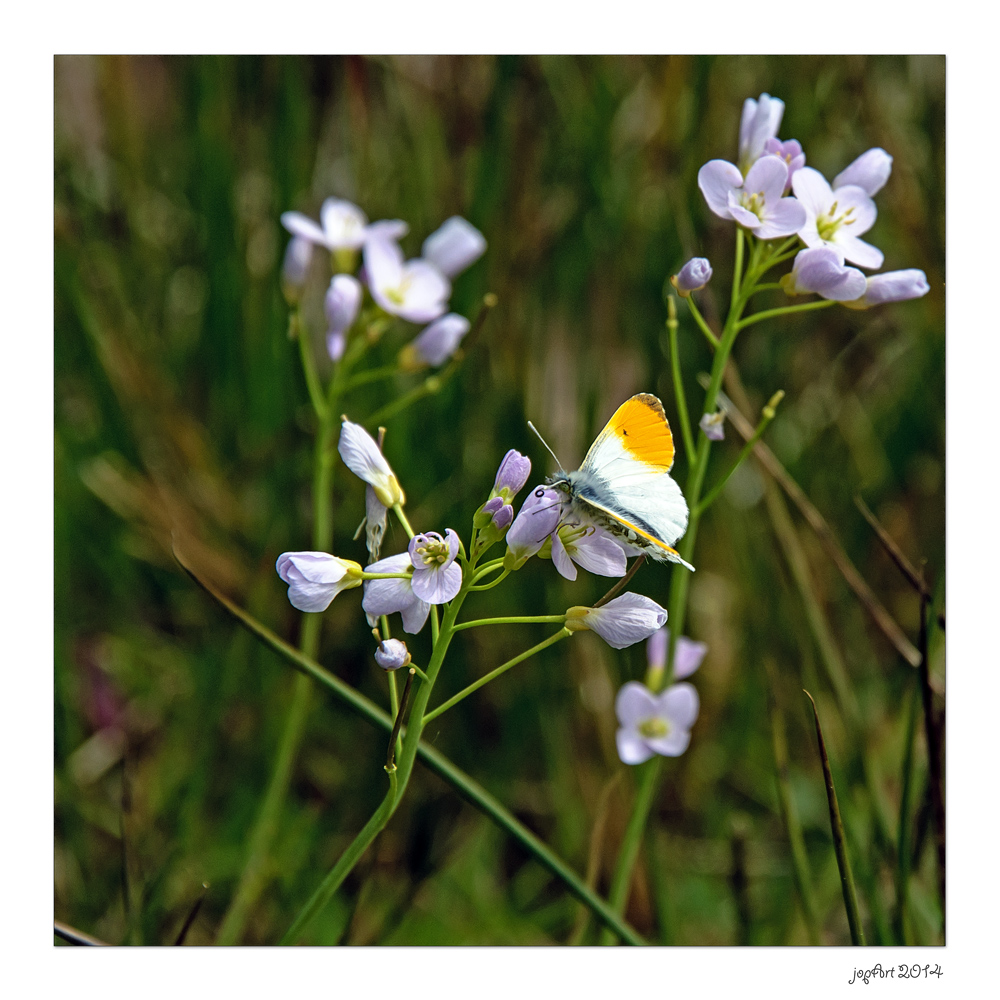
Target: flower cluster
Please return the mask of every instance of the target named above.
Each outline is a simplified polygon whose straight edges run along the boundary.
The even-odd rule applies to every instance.
[[[885,185],[891,173],[892,157],[882,148],[868,149],[835,177],[831,185],[817,169],[805,166],[806,158],[799,141],[777,138],[784,110],[784,102],[765,94],[745,102],[740,127],[739,166],[723,160],[711,160],[700,168],[697,181],[710,210],[721,218],[732,220],[762,241],[796,236],[806,247],[796,255],[791,273],[780,280],[786,295],[816,294],[855,309],[920,297],[930,289],[923,271],[912,269],[867,276],[858,267],[874,270],[882,266],[884,255],[878,248],[859,238],[871,229],[878,215],[873,196]],[[683,297],[704,286],[711,276],[711,267],[705,258],[693,258],[670,280]]]
[[[306,279],[313,246],[320,246],[330,251],[334,273],[326,295],[327,347],[331,361],[340,361],[346,348],[348,333],[360,314],[366,288],[379,314],[428,326],[405,348],[399,362],[405,370],[441,366],[455,351],[471,326],[465,317],[447,312],[452,279],[480,258],[486,250],[486,240],[476,228],[460,216],[453,216],[423,242],[422,257],[407,261],[399,242],[410,230],[403,220],[382,220],[370,224],[362,209],[345,200],[328,198],[321,207],[319,223],[298,212],[283,212],[281,222],[292,235],[285,257],[282,280],[287,297],[295,302]],[[353,275],[360,255],[364,264],[358,276]]]

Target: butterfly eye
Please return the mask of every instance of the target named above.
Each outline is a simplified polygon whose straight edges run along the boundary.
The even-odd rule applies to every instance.
[[[539,488],[535,493],[536,498],[540,498],[544,497],[544,490],[545,489]]]

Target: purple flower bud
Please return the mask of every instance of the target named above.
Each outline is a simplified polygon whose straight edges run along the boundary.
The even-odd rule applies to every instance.
[[[739,141],[739,166],[744,175],[749,167],[764,154],[766,141],[777,135],[784,109],[784,102],[765,93],[761,93],[759,100],[749,99],[745,100],[741,117]]]
[[[508,549],[505,559],[505,568],[519,569],[526,559],[538,552],[547,538],[557,526],[562,512],[562,506],[565,495],[551,488],[540,486],[533,489],[526,498],[506,537]]]
[[[930,290],[924,271],[917,269],[907,269],[879,274],[867,278],[865,292],[855,301],[844,302],[847,306],[857,309],[864,309],[872,306],[922,297]]]
[[[649,598],[628,591],[599,608],[573,607],[567,611],[566,628],[572,631],[592,629],[611,646],[620,649],[646,639],[666,623],[667,611]]]
[[[493,515],[492,522],[495,528],[502,532],[512,523],[514,517],[513,508],[510,504],[503,504],[497,512]]]
[[[347,340],[345,331],[340,330],[336,330],[327,332],[326,343],[328,354],[331,360],[335,362],[339,361],[345,352]]]
[[[338,274],[333,276],[325,298],[325,311],[330,333],[347,331],[357,317],[362,297],[362,287],[355,277],[345,274]]]
[[[500,496],[496,496],[487,501],[483,506],[482,511],[487,514],[489,514],[491,519],[505,504],[504,498]]]
[[[817,247],[802,250],[796,255],[792,272],[781,279],[781,283],[787,295],[815,293],[826,299],[844,302],[854,300],[865,293],[865,276],[855,268],[845,266],[841,255],[831,247]]]
[[[526,483],[531,470],[531,459],[511,448],[505,455],[497,472],[493,489],[493,494],[505,493],[505,499],[509,500],[521,490]]]
[[[846,186],[857,186],[863,188],[870,197],[882,188],[890,176],[893,159],[883,148],[875,147],[862,154],[834,178],[833,185],[834,190]]]
[[[376,650],[374,656],[378,665],[388,672],[410,664],[411,658],[405,643],[397,639],[389,639],[383,641]]]
[[[469,320],[452,312],[436,320],[424,329],[409,345],[418,366],[428,365],[434,367],[441,365],[451,357],[470,328]]]
[[[709,440],[714,441],[719,441],[723,440],[725,436],[724,429],[724,422],[725,414],[721,410],[711,414],[707,413],[703,415],[699,422],[699,426]]]
[[[704,288],[712,277],[713,270],[707,258],[696,257],[688,261],[677,274],[670,279],[672,285],[682,297],[688,297],[691,292]]]
[[[805,165],[806,159],[800,143],[796,140],[788,140],[783,142],[775,137],[767,140],[764,149],[765,153],[780,156],[786,163],[788,171],[788,177],[785,189],[786,194],[791,189],[792,177],[795,172]]]
[[[423,242],[422,257],[436,266],[446,277],[451,278],[467,268],[482,256],[486,249],[487,244],[481,233],[461,216],[453,216]]]

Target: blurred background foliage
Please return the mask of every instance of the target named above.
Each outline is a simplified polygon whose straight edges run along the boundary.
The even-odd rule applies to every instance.
[[[467,216],[489,239],[487,256],[457,280],[452,307],[471,316],[487,290],[500,298],[455,378],[389,421],[385,450],[405,486],[414,528],[467,531],[506,449],[531,454],[539,481],[549,463],[524,423],[531,418],[570,468],[617,404],[635,391],[656,391],[676,422],[665,349],[663,281],[693,254],[710,257],[716,273],[702,300],[710,321],[725,313],[734,229],[709,213],[696,186],[697,169],[709,158],[735,159],[741,102],[766,90],[787,102],[781,138],[795,137],[828,179],[872,145],[896,158],[870,239],[886,252],[885,269],[923,268],[932,291],[922,300],[860,313],[837,308],[750,327],[734,353],[756,417],[776,388],[788,394],[766,438],[901,628],[916,642],[919,604],[852,502],[860,494],[944,599],[944,57],[416,57],[375,58],[56,58],[55,63],[55,916],[111,942],[170,943],[206,881],[211,886],[187,942],[212,942],[245,860],[246,839],[271,770],[292,679],[289,667],[243,632],[181,573],[170,552],[175,533],[203,574],[293,643],[300,623],[273,568],[280,551],[310,547],[311,415],[278,278],[286,237],[277,216],[292,207],[315,216],[325,196],[348,197],[374,218],[406,218],[408,254],[450,214]],[[894,865],[907,728],[917,675],[873,624],[808,527],[752,461],[736,474],[700,529],[687,632],[711,647],[695,681],[703,704],[688,753],[669,763],[626,915],[642,934],[670,944],[808,944],[776,791],[769,692],[787,729],[790,792],[802,822],[822,942],[849,942],[805,686],[817,697],[848,832],[868,941],[941,942],[922,728],[917,726],[910,828],[915,868],[905,917],[895,912]],[[450,711],[430,738],[605,893],[635,788],[614,750],[614,692],[645,669],[642,645],[618,653],[586,634],[544,652]],[[314,944],[550,944],[579,938],[580,907],[534,859],[421,768],[398,814],[309,933]],[[317,690],[265,892],[244,937],[247,943],[273,943],[383,795],[385,737]],[[572,585],[535,559],[504,585],[470,603],[469,615],[549,613],[597,599],[607,583],[584,574]],[[320,661],[382,705],[387,694],[355,592],[337,598],[327,615]],[[548,633],[523,626],[465,632],[455,644],[440,683],[442,698]],[[339,464],[335,482],[336,554],[362,559],[363,486]],[[710,353],[681,306],[681,351],[689,401],[696,405]],[[417,382],[404,376],[356,391],[346,409],[362,421]],[[794,548],[805,560],[808,594],[829,632],[821,650],[790,566]],[[643,568],[634,587],[666,605],[671,566]],[[320,254],[307,298],[318,345],[322,339]],[[709,481],[730,465],[740,442],[732,429],[712,458]],[[932,680],[943,691],[943,634],[932,632]],[[847,706],[830,683],[830,658],[847,676]],[[417,662],[426,663],[429,636],[411,642]],[[401,550],[405,537],[393,527],[384,552]],[[406,337],[379,346],[388,362]]]

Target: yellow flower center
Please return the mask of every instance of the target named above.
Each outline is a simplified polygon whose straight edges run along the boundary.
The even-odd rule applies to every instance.
[[[666,720],[658,717],[653,717],[642,721],[637,727],[640,735],[647,739],[664,737],[669,733],[670,728]]]
[[[416,553],[426,566],[442,565],[450,558],[450,552],[448,544],[443,540],[428,539],[426,542],[416,547]]]
[[[817,217],[816,223],[819,236],[825,241],[832,240],[839,229],[844,226],[853,224],[858,220],[851,218],[854,211],[854,206],[848,209],[840,215],[837,215],[838,201],[834,201],[829,210],[822,215]]]

